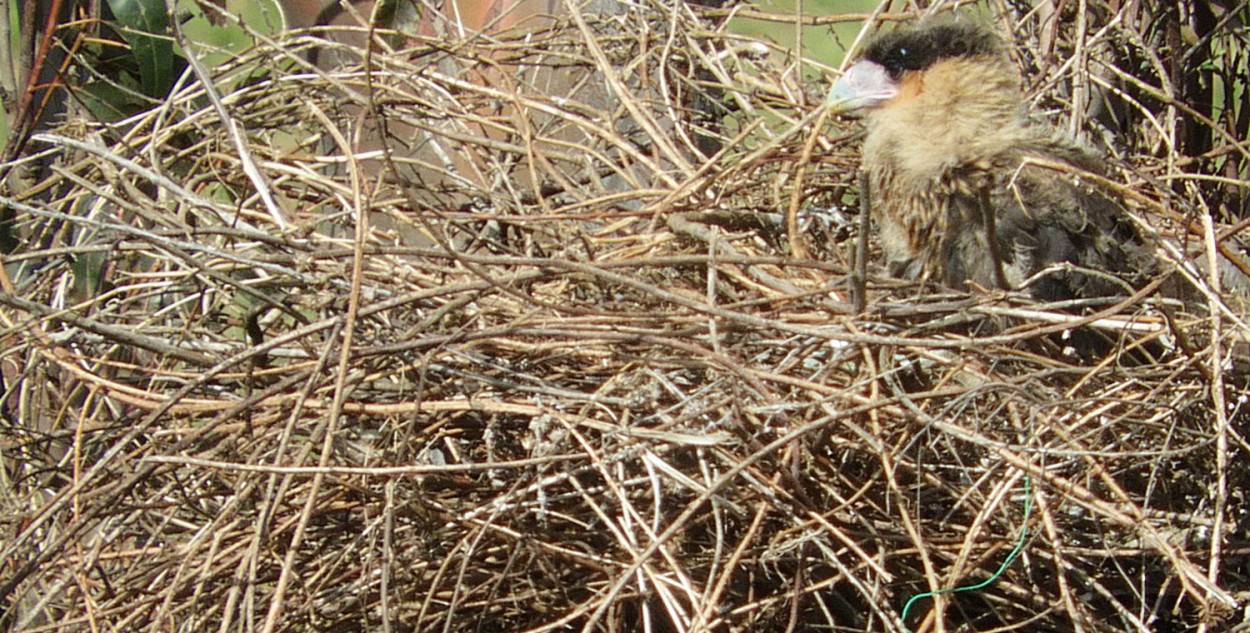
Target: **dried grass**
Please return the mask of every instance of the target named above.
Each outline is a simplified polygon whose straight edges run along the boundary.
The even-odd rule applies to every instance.
[[[1090,318],[998,294],[936,295],[874,277],[867,312],[854,314],[845,285],[854,242],[855,122],[811,127],[813,105],[788,68],[686,8],[648,3],[620,15],[564,21],[524,38],[412,39],[401,54],[378,47],[357,65],[325,73],[297,58],[322,41],[307,36],[258,47],[215,75],[220,109],[196,82],[157,109],[114,126],[81,126],[39,136],[28,155],[52,165],[37,187],[2,198],[17,213],[24,242],[9,256],[3,305],[4,469],[0,578],[9,630],[904,631],[899,611],[915,593],[986,581],[1026,529],[1024,552],[988,587],[918,602],[905,625],[913,630],[1174,631],[1239,622],[1248,578],[1243,373],[1232,371],[1230,352],[1246,330],[1231,312],[1208,319],[1148,295],[1100,307]],[[1140,152],[1121,176],[1135,210],[1152,227],[1176,226],[1204,193],[1200,181],[1177,194],[1156,185],[1181,172]],[[1064,334],[1096,317],[1118,345],[1091,363],[1063,352]],[[720,133],[691,113],[694,95],[728,111]],[[394,142],[395,160],[346,156],[343,147],[377,149]],[[575,80],[554,93],[540,82],[557,63]],[[798,209],[804,234],[786,236],[787,215]],[[1024,525],[1025,478],[1034,509]],[[1063,92],[1038,84],[1042,101]]]

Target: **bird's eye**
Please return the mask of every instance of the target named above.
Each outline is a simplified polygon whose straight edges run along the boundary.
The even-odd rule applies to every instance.
[[[898,50],[898,54],[900,57],[904,57],[908,55],[908,49],[906,48],[901,48]]]

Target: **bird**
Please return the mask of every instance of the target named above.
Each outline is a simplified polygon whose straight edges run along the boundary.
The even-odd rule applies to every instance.
[[[1125,295],[1144,285],[1159,268],[1154,247],[1144,239],[1117,198],[1105,185],[1103,162],[1095,152],[1029,114],[1020,77],[1001,39],[988,27],[970,20],[944,19],[904,26],[875,36],[833,86],[829,98],[838,110],[863,113],[865,132],[861,158],[867,175],[870,209],[877,224],[890,275],[939,284],[956,289],[1025,290],[1037,300],[1056,301]]]

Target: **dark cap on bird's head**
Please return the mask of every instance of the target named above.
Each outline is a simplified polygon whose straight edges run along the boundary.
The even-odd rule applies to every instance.
[[[867,44],[856,63],[849,68],[833,86],[829,99],[838,108],[850,110],[878,106],[898,95],[901,84],[908,73],[925,70],[943,60],[958,58],[999,57],[1003,56],[1003,45],[998,36],[982,25],[969,21],[946,20],[938,22],[926,22],[916,26],[904,27],[879,35]]]

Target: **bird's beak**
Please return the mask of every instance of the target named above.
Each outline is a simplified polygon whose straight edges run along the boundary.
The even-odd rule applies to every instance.
[[[827,100],[835,110],[841,111],[875,107],[899,94],[899,87],[882,65],[866,60],[861,60],[853,65],[834,83]]]

